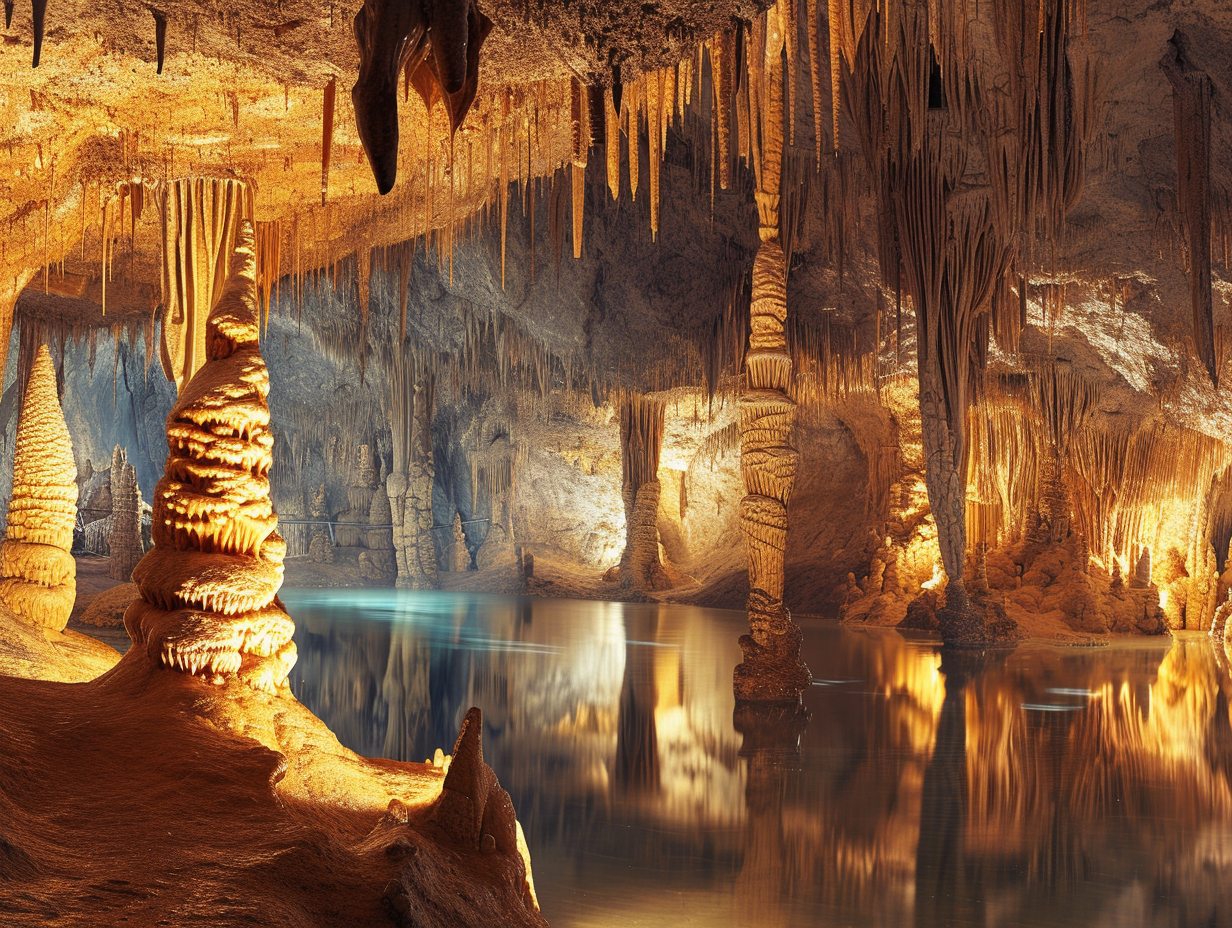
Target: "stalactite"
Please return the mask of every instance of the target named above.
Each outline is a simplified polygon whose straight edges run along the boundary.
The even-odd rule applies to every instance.
[[[33,62],[32,67],[36,68],[39,66],[44,35],[45,21],[47,6],[47,0],[32,0],[33,38]]]
[[[1218,387],[1220,371],[1216,364],[1211,283],[1211,211],[1210,207],[1211,81],[1207,74],[1193,66],[1187,58],[1188,41],[1178,29],[1169,42],[1169,49],[1160,63],[1172,86],[1174,107],[1177,162],[1177,197],[1188,236],[1188,249],[1194,346],[1214,385]]]
[[[184,178],[164,185],[159,189],[158,202],[162,232],[162,267],[161,274],[164,311],[161,355],[164,373],[181,391],[207,357],[206,321],[216,299],[222,292],[240,221],[252,216],[252,190],[241,181],[200,178]]]
[[[640,112],[643,100],[643,80],[632,84],[628,87],[626,95],[628,105],[623,109],[627,123],[629,180],[632,200],[636,201],[639,182],[640,152]]]
[[[659,228],[660,186],[660,169],[662,157],[662,135],[664,79],[663,71],[647,74],[644,81],[647,92],[647,114],[649,149],[650,193],[650,221],[652,241],[656,240]]]
[[[263,323],[263,332],[268,330],[271,298],[279,285],[281,263],[282,221],[256,222],[257,270],[258,305]]]
[[[156,73],[161,75],[163,71],[165,51],[166,29],[167,22],[165,13],[155,9],[151,9],[155,25],[156,54],[157,68]]]
[[[605,146],[607,177],[607,184],[613,201],[618,200],[620,191],[620,165],[621,161],[620,124],[620,113],[615,107],[610,91],[605,95],[604,117],[606,122],[605,135]]]
[[[15,0],[4,0],[5,27],[6,31],[11,27],[12,16],[15,4]]]
[[[571,81],[571,138],[572,160],[571,183],[572,227],[572,240],[573,258],[581,259],[583,239],[583,220],[585,196],[585,171],[587,164],[589,144],[589,104],[585,98],[588,90],[574,77]]]
[[[325,207],[328,188],[328,184],[334,129],[334,112],[336,88],[336,79],[331,79],[324,89],[323,100],[321,167],[321,206]]]
[[[711,46],[712,84],[715,96],[714,107],[718,139],[717,153],[719,182],[720,189],[727,190],[730,184],[730,174],[732,158],[731,145],[731,111],[735,70],[735,39],[733,31],[726,31],[715,36]]]
[[[832,129],[832,148],[837,152],[840,146],[840,133],[839,129],[840,113],[841,37],[843,26],[841,0],[828,0],[829,59],[831,87]]]

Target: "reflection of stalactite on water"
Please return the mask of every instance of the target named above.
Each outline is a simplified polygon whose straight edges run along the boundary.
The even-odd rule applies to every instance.
[[[656,649],[644,643],[656,639],[658,620],[653,613],[638,612],[627,632],[625,667],[619,702],[614,777],[617,788],[630,793],[657,793],[660,788],[660,764],[655,710],[657,699],[654,665]]]

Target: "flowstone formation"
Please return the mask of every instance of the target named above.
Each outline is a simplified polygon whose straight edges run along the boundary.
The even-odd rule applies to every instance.
[[[253,233],[250,223],[241,225],[225,288],[205,327],[205,363],[184,387],[166,422],[169,450],[165,473],[155,488],[153,512],[153,547],[132,572],[141,596],[125,613],[125,626],[135,646],[143,646],[150,660],[195,675],[202,672],[218,683],[233,675],[259,691],[279,693],[295,660],[294,625],[275,595],[282,581],[285,547],[270,498],[268,474],[272,463],[273,437],[269,430],[268,373],[259,350]]]
[[[141,496],[137,481],[135,468],[128,462],[126,452],[117,445],[114,450],[110,472],[112,511],[108,524],[107,537],[109,556],[108,577],[127,582],[143,553],[141,531]]]
[[[41,345],[36,356],[22,404],[15,449],[13,491],[9,506],[6,538],[0,550],[0,601],[19,617],[33,625],[55,632],[64,630],[74,605],[76,566],[71,553],[78,495],[77,474],[70,438],[57,395],[56,377],[47,346]]]
[[[761,243],[754,261],[747,366],[748,389],[740,399],[741,471],[746,494],[740,505],[741,525],[748,548],[750,633],[739,640],[745,658],[735,671],[736,698],[751,701],[796,702],[812,677],[799,657],[802,635],[784,604],[784,562],[787,540],[787,507],[795,481],[799,455],[791,444],[796,404],[787,396],[792,367],[786,341],[786,261],[780,241],[780,192],[783,140],[783,99],[781,58],[784,46],[784,27],[776,7],[767,12],[763,34],[759,36],[768,77],[760,127],[760,157],[756,195]]]

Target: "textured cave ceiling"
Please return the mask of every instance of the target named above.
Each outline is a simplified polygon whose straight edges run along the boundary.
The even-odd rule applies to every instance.
[[[556,298],[494,293],[490,276],[499,233],[499,166],[476,156],[500,124],[513,152],[525,137],[530,174],[545,178],[570,161],[569,84],[610,85],[615,63],[628,87],[645,71],[697,59],[697,44],[760,11],[755,2],[486,3],[482,10],[496,25],[483,50],[477,102],[453,142],[451,192],[442,183],[451,148],[439,112],[428,142],[428,116],[414,92],[399,106],[403,136],[399,185],[379,198],[358,135],[348,92],[359,64],[351,25],[358,4],[302,2],[163,3],[156,10],[167,21],[164,73],[156,73],[155,8],[145,3],[56,3],[48,11],[40,67],[32,68],[32,10],[16,7],[0,51],[5,80],[0,100],[0,223],[0,284],[10,301],[24,288],[17,315],[82,327],[148,317],[159,307],[159,226],[151,208],[122,235],[113,202],[106,320],[101,316],[103,205],[126,179],[163,180],[193,174],[236,176],[254,184],[257,220],[284,222],[283,274],[329,266],[350,255],[486,216],[487,224],[468,235],[488,244],[483,261],[472,255],[452,276],[442,267],[442,287],[479,304],[495,304],[560,356],[599,352],[611,370],[640,343],[642,334],[705,329],[720,278],[747,264],[757,244],[749,172],[739,167],[731,188],[712,197],[702,169],[714,108],[694,100],[696,119],[675,121],[664,152],[661,233],[650,243],[643,128],[641,196],[589,212],[583,259],[571,263],[567,243]],[[1175,30],[1185,35],[1189,64],[1210,76],[1214,324],[1228,326],[1232,285],[1225,258],[1232,176],[1232,133],[1227,102],[1232,83],[1232,10],[1222,3],[1089,0],[1070,46],[1099,74],[1082,192],[1052,253],[1034,256],[1022,353],[1059,357],[1106,387],[1101,403],[1108,414],[1181,416],[1191,426],[1220,435],[1232,421],[1232,408],[1203,376],[1191,346],[1188,275],[1179,213],[1172,89],[1159,63]],[[866,350],[879,332],[885,350],[894,312],[876,286],[876,215],[852,124],[845,114],[839,133],[851,170],[805,178],[810,193],[788,288],[794,314],[818,318],[831,310]],[[788,152],[807,162],[815,145],[806,34],[802,29],[794,144]],[[990,4],[933,3],[940,16],[967,17],[972,54],[989,54]],[[823,148],[828,147],[830,93],[826,4],[800,5],[818,15]],[[333,79],[339,88],[325,207],[321,203],[323,89]],[[597,314],[605,287],[644,292]],[[529,238],[524,211],[510,207],[510,241]],[[602,185],[603,149],[595,147],[587,171],[592,188]],[[836,211],[848,214],[841,260],[832,236]],[[428,193],[428,164],[437,176],[435,194]],[[509,165],[513,184],[527,168]],[[1051,297],[1063,282],[1063,305]]]

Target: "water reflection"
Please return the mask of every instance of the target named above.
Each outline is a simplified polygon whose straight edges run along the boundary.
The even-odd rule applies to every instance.
[[[450,745],[468,705],[485,709],[485,750],[515,802],[532,845],[543,910],[556,927],[572,925],[1219,925],[1232,923],[1232,744],[1227,675],[1203,638],[1085,650],[1030,647],[994,656],[940,654],[931,641],[816,624],[806,627],[804,658],[817,677],[798,713],[760,714],[733,702],[731,683],[744,616],[689,608],[382,592],[289,591],[284,596],[300,626],[295,692],[359,752],[419,761]]]

